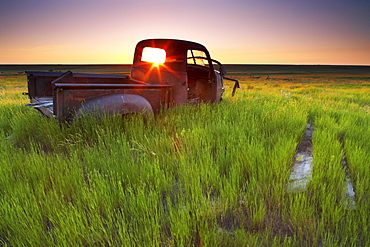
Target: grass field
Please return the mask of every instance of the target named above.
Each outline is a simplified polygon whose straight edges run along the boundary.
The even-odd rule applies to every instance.
[[[29,100],[20,93],[27,91],[26,76],[13,70],[5,71],[0,76],[0,246],[370,246],[370,68],[345,66],[229,66],[229,76],[240,80],[241,88],[234,97],[230,97],[232,84],[226,84],[227,93],[220,104],[185,105],[161,113],[154,118],[145,120],[138,116],[131,116],[123,121],[118,115],[98,119],[88,117],[78,120],[70,127],[60,125],[54,120],[43,117],[33,109],[24,106]],[[313,167],[311,177],[305,190],[292,191],[287,188],[297,149],[308,122],[314,126],[312,141]],[[352,181],[355,193],[354,202],[349,203],[345,188],[348,180]]]

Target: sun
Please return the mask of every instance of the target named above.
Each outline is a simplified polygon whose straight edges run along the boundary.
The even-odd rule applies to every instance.
[[[154,66],[158,67],[160,63],[161,64],[165,63],[166,59],[166,51],[163,49],[150,47],[146,47],[143,49],[141,61],[149,62],[153,63]]]

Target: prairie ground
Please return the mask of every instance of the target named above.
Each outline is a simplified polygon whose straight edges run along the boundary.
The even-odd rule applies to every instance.
[[[227,84],[224,100],[218,104],[184,105],[161,113],[152,119],[144,119],[140,116],[132,116],[123,120],[118,116],[108,116],[102,119],[88,118],[80,119],[70,126],[60,125],[54,120],[43,117],[33,109],[24,106],[29,100],[21,93],[27,91],[26,77],[18,67],[0,67],[0,135],[0,216],[0,244],[6,246],[370,246],[370,165],[370,68],[363,66],[253,66],[227,65],[228,77],[240,79],[241,87],[234,98],[230,96],[233,84]],[[311,143],[313,161],[303,189],[288,190],[293,165],[301,159],[296,154],[309,122],[313,127]],[[79,67],[79,72],[128,73],[128,67]],[[354,195],[348,195],[348,180],[353,187]],[[62,70],[64,66],[45,69]]]

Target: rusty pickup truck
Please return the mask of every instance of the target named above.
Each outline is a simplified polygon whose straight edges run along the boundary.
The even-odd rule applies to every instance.
[[[130,75],[101,74],[64,72],[52,72],[26,71],[28,82],[28,96],[31,102],[26,106],[32,106],[46,116],[56,118],[60,123],[73,121],[74,118],[93,110],[99,114],[119,114],[123,115],[133,113],[152,114],[164,109],[186,103],[215,102],[221,101],[224,90],[223,80],[227,79],[235,82],[232,95],[239,86],[239,81],[225,77],[226,71],[221,63],[212,59],[206,47],[198,43],[183,40],[167,39],[147,39],[139,42],[136,46]]]

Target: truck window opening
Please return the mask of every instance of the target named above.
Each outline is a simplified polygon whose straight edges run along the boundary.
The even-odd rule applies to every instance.
[[[193,65],[208,66],[208,62],[205,54],[204,51],[194,50],[188,50],[187,55],[187,64],[189,65]]]
[[[153,63],[156,67],[157,66],[160,64],[161,64],[165,63],[166,59],[166,52],[164,49],[149,47],[145,47],[142,52],[142,56],[141,61]]]

